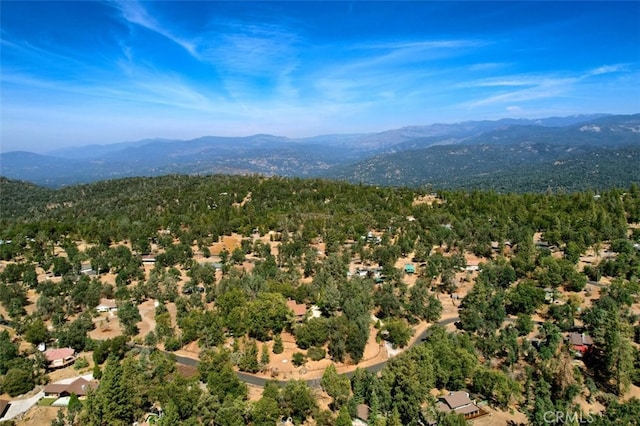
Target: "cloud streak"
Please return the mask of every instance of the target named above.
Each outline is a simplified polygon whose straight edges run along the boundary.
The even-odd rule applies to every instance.
[[[612,65],[603,65],[576,75],[561,76],[553,75],[520,75],[492,78],[462,83],[458,87],[465,88],[503,88],[518,87],[517,90],[504,91],[461,104],[465,107],[475,108],[493,104],[519,102],[572,95],[581,84],[587,83],[591,78],[607,74],[625,72],[627,68],[624,64],[616,64]]]
[[[163,36],[174,43],[180,46],[195,58],[199,58],[196,48],[192,43],[172,33],[163,25],[155,20],[139,2],[131,0],[120,0],[113,3],[118,9],[126,22],[140,26]]]

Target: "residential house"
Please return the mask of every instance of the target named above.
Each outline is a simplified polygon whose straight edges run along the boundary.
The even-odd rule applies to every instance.
[[[457,414],[463,415],[466,420],[472,419],[486,414],[486,412],[476,405],[474,401],[471,400],[468,393],[461,391],[451,392],[447,395],[440,397],[437,407],[440,411],[447,413],[454,412]]]
[[[83,397],[87,395],[90,389],[97,389],[97,382],[87,380],[81,377],[70,383],[66,384],[49,384],[44,387],[44,391],[45,397],[56,397],[58,398],[68,396],[75,394],[79,397]]]
[[[156,261],[155,255],[145,254],[146,255],[142,255],[142,261],[143,265],[154,265]]]
[[[287,300],[287,306],[294,314],[296,322],[301,322],[305,320],[307,311],[307,308],[305,304],[299,304],[294,300]]]
[[[223,265],[219,262],[205,261],[200,261],[199,264],[201,266],[207,266],[212,267],[217,270],[221,270]]]
[[[591,337],[583,333],[573,332],[569,334],[568,339],[569,343],[574,350],[583,355],[590,350],[593,345],[593,341]]]
[[[93,269],[90,262],[85,262],[81,264],[80,274],[81,273],[90,276],[96,276],[97,274],[95,270],[93,270]]]
[[[352,426],[367,426],[368,424],[370,413],[370,409],[367,405],[363,404],[358,404],[356,407],[356,418],[352,422]]]
[[[407,274],[414,274],[415,272],[415,267],[413,264],[407,263],[404,267],[404,272]]]
[[[45,357],[48,363],[48,368],[60,368],[69,365],[74,362],[76,358],[74,349],[70,348],[62,348],[58,349],[49,349],[44,352]]]
[[[114,299],[101,299],[99,305],[95,308],[97,312],[101,313],[104,312],[116,312],[118,309],[116,303]]]
[[[478,263],[468,263],[465,268],[466,271],[470,271],[471,272],[480,270],[480,267]]]

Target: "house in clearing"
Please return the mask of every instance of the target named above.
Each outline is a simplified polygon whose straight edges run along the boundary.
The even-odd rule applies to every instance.
[[[90,276],[96,276],[97,274],[95,270],[92,267],[90,262],[84,262],[81,264],[81,268],[80,273]]]
[[[589,336],[583,333],[574,332],[569,334],[568,339],[569,343],[573,349],[581,355],[583,355],[590,350],[593,345],[593,339]]]
[[[358,404],[356,407],[356,418],[352,422],[352,426],[366,426],[369,424],[370,410],[369,406],[362,404]]]
[[[69,365],[74,362],[76,358],[74,349],[70,348],[62,348],[58,349],[49,349],[44,352],[45,357],[48,363],[48,368],[54,369],[55,368],[61,368]]]
[[[307,308],[305,304],[299,304],[294,300],[287,300],[287,306],[294,314],[296,322],[301,322],[305,320],[307,311]]]
[[[75,394],[79,397],[83,397],[87,395],[90,389],[97,389],[97,382],[87,380],[81,377],[68,384],[49,384],[44,387],[44,391],[45,397],[54,397],[58,398],[68,396]]]
[[[471,400],[468,393],[461,391],[451,392],[447,395],[440,397],[437,407],[440,411],[447,413],[454,412],[463,416],[466,421],[486,414],[486,412],[476,405],[475,402]]]
[[[476,262],[477,263],[473,263],[469,262],[464,269],[466,271],[472,272],[481,270],[480,269],[480,265]]]
[[[205,261],[200,261],[199,264],[201,266],[208,266],[213,268],[217,270],[221,270],[223,265],[219,262]]]
[[[407,274],[414,274],[415,272],[415,267],[413,264],[407,263],[404,267],[404,272]]]
[[[116,303],[114,299],[101,299],[99,305],[95,308],[97,312],[101,313],[104,312],[116,312],[118,309]]]

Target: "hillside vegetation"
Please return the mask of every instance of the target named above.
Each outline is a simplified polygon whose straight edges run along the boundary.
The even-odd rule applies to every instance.
[[[311,179],[252,176],[172,176],[119,179],[50,190],[8,179],[0,179],[0,310],[8,327],[0,335],[0,387],[13,397],[45,382],[49,370],[35,346],[42,343],[94,354],[89,358],[100,387],[83,402],[60,412],[60,424],[131,424],[161,406],[161,424],[271,425],[289,416],[295,424],[348,425],[362,403],[370,408],[370,425],[466,424],[462,416],[443,409],[437,398],[453,391],[468,392],[490,412],[540,425],[549,423],[550,414],[580,415],[594,425],[637,424],[637,388],[640,384],[640,283],[640,188],[636,185],[596,192],[499,193],[495,191],[429,191]],[[167,353],[193,348],[200,362],[194,375],[184,375]],[[281,380],[268,382],[260,394],[252,396],[236,372]],[[401,351],[378,368],[365,368],[369,349]],[[113,316],[95,311],[103,299],[114,299],[118,310]],[[577,347],[568,340],[572,331],[592,338],[588,347]],[[291,375],[284,377],[280,353],[290,352]],[[327,366],[311,385],[302,379],[319,365]],[[291,302],[306,308],[307,316],[298,319],[289,306]],[[456,321],[447,328],[436,324],[441,318]],[[113,336],[100,339],[106,324]],[[338,373],[352,371],[350,379]]]
[[[202,175],[223,174],[301,177],[319,177],[366,184],[416,188],[429,186],[435,189],[492,189],[502,192],[593,191],[624,187],[640,182],[638,167],[640,156],[640,114],[630,115],[556,117],[538,120],[510,119],[413,126],[370,134],[339,134],[297,139],[261,134],[243,137],[226,137],[208,136],[186,141],[158,139],[99,146],[93,145],[58,150],[45,154],[10,152],[0,154],[3,175],[9,178],[26,181],[53,188],[116,178],[178,174]]]

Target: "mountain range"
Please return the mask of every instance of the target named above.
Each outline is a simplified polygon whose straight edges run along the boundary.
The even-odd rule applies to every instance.
[[[509,119],[414,126],[368,134],[337,134],[295,139],[263,134],[244,137],[207,136],[191,140],[151,139],[107,145],[92,145],[54,150],[45,154],[17,151],[0,154],[0,174],[7,178],[25,181],[52,188],[101,180],[135,176],[152,176],[172,174],[254,174],[324,178],[393,186],[430,186],[434,188],[490,188],[502,191],[543,191],[550,188],[567,190],[602,189],[614,186],[626,186],[640,181],[640,115],[604,115],[600,114],[530,120],[524,119]]]

